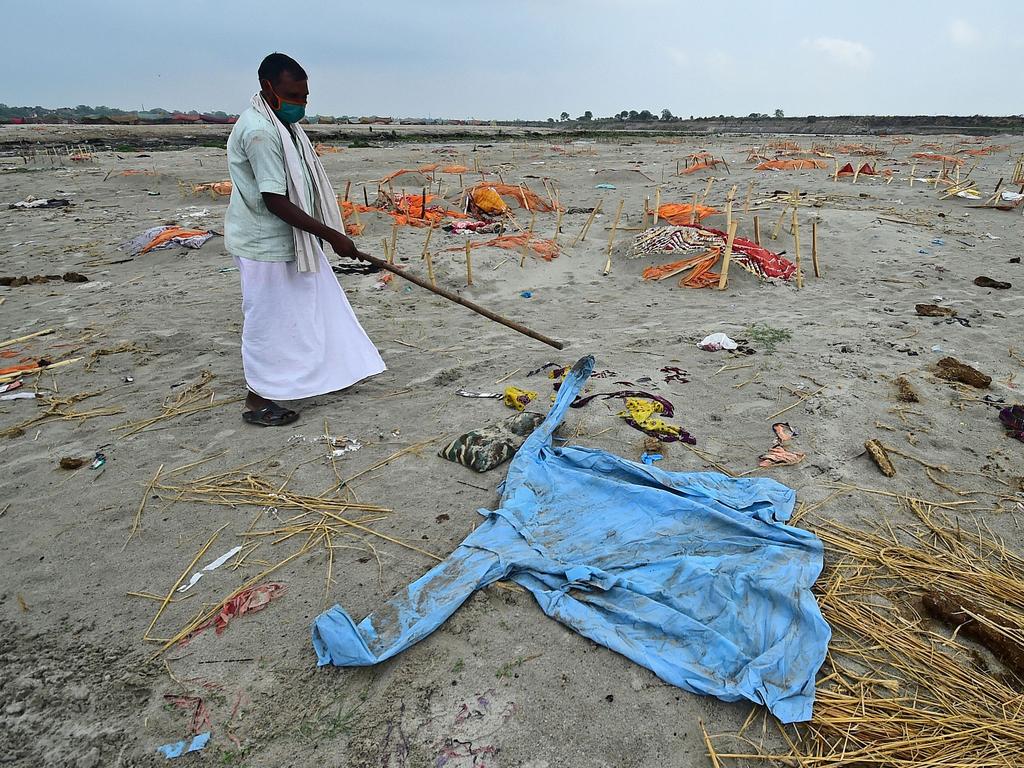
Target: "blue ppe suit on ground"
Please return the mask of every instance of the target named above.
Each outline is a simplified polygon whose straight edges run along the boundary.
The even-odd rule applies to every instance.
[[[795,491],[768,478],[733,479],[717,473],[671,473],[594,449],[552,446],[552,435],[593,370],[594,358],[585,356],[569,372],[547,417],[510,462],[499,509],[480,511],[487,519],[447,558],[358,624],[336,605],[315,619],[311,634],[320,665],[372,665],[396,655],[438,628],[475,590],[509,577],[532,593],[545,613],[585,636],[629,658],[681,689],[730,701],[745,699],[765,705],[784,723],[810,720],[814,698],[815,676],[824,659],[831,633],[810,590],[823,565],[823,545],[813,533],[785,525],[795,504]]]

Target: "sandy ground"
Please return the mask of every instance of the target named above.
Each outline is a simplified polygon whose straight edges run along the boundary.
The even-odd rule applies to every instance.
[[[831,495],[837,482],[946,500],[961,498],[931,482],[922,466],[897,456],[898,476],[886,480],[862,452],[869,437],[951,470],[943,476],[954,487],[981,492],[993,489],[982,473],[1009,481],[1024,474],[1023,445],[1006,437],[984,396],[1019,403],[1023,317],[1020,214],[974,208],[962,199],[941,201],[930,185],[908,185],[909,155],[920,147],[878,140],[897,179],[833,180],[830,172],[754,173],[745,161],[747,143],[739,139],[671,144],[603,143],[572,146],[562,155],[546,143],[422,144],[343,150],[324,159],[339,192],[392,171],[439,161],[481,165],[542,192],[539,175],[552,179],[566,206],[605,208],[583,243],[571,246],[587,215],[564,216],[561,256],[550,263],[494,248],[474,251],[474,286],[466,289],[460,238],[437,232],[431,245],[438,282],[569,345],[561,354],[398,280],[375,290],[376,275],[339,278],[390,370],[347,391],[303,402],[301,422],[283,430],[249,428],[241,421],[240,290],[221,237],[194,252],[177,248],[128,259],[116,247],[145,228],[176,220],[222,230],[225,199],[189,195],[184,185],[227,178],[224,151],[210,147],[137,156],[104,153],[81,165],[0,160],[0,244],[6,276],[80,272],[90,281],[0,288],[4,339],[53,328],[55,333],[6,348],[21,357],[79,361],[30,380],[49,400],[0,402],[0,431],[40,415],[57,399],[92,393],[62,413],[114,409],[120,413],[39,422],[0,442],[0,568],[0,761],[13,765],[138,766],[163,764],[154,748],[190,733],[190,716],[164,697],[203,696],[214,737],[198,762],[250,766],[707,766],[699,720],[717,733],[739,729],[752,707],[690,695],[545,617],[528,594],[494,587],[478,593],[439,631],[394,660],[369,669],[317,669],[309,640],[310,621],[337,601],[358,619],[432,566],[430,557],[367,534],[336,538],[331,563],[323,546],[296,557],[269,577],[287,584],[288,592],[261,612],[150,657],[161,645],[141,640],[160,602],[126,593],[166,594],[209,536],[225,525],[203,562],[242,543],[259,510],[149,495],[138,535],[125,543],[153,474],[212,457],[200,467],[171,476],[168,485],[246,465],[244,472],[312,496],[423,440],[455,435],[509,415],[500,401],[457,398],[456,389],[498,390],[507,383],[548,391],[546,380],[524,375],[544,363],[595,354],[598,365],[670,398],[704,456],[671,445],[660,466],[672,470],[752,471],[771,444],[773,415],[784,408],[808,458],[799,466],[761,471],[795,488],[809,506]],[[782,209],[773,190],[807,192],[800,214],[806,260],[811,219],[818,218],[823,278],[808,276],[802,291],[734,270],[727,291],[693,290],[639,279],[649,260],[625,260],[646,196],[681,203],[704,191],[707,176],[675,177],[676,160],[701,148],[726,157],[732,172],[714,184],[708,200],[720,206],[735,183],[741,235],[750,236],[755,212],[767,239]],[[387,508],[371,529],[442,557],[452,550],[495,503],[504,467],[481,476],[437,457],[435,442],[361,476],[350,485],[358,501]],[[170,639],[198,612],[300,548],[291,540],[264,544],[239,567],[216,570],[164,611],[151,636]],[[571,415],[562,433],[582,443],[638,459],[644,437],[615,416],[617,408],[596,403]],[[741,339],[755,322],[792,331],[792,339],[748,358],[700,351],[695,342],[715,330]],[[901,514],[886,497],[847,491],[816,512],[866,526]],[[153,416],[205,371],[215,376],[202,392],[217,407],[161,421],[129,437],[117,426]],[[1022,540],[1009,506],[981,493],[966,518],[984,521],[1018,551]],[[936,379],[931,368],[944,355],[953,355],[992,376],[989,391],[972,390]],[[973,174],[985,194],[1010,173],[1024,140],[995,138],[1013,148],[982,158]],[[402,228],[397,256],[419,274],[425,230]],[[363,445],[330,465],[319,442],[326,428]],[[379,256],[391,220],[366,214],[362,246]],[[69,196],[74,206],[50,210],[8,210],[5,205],[29,196]],[[914,304],[932,301],[954,307],[970,326],[915,315]],[[59,458],[98,452],[108,456],[104,471],[58,469]],[[612,211],[625,201],[610,274],[602,276]],[[898,404],[892,380],[903,373],[921,395],[920,404]],[[280,526],[289,513],[265,509],[253,531]],[[979,274],[1012,282],[1010,291],[976,287]],[[687,370],[689,383],[664,383],[661,367]],[[769,246],[793,255],[793,240],[785,229]],[[540,214],[536,232],[552,237],[556,215]],[[963,146],[956,137],[939,137],[949,151]],[[751,211],[742,212],[753,179]]]

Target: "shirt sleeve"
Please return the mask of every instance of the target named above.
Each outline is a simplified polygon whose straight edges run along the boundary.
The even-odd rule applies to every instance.
[[[259,192],[286,195],[287,187],[285,164],[280,137],[267,130],[254,130],[248,134],[244,143],[245,151],[253,172]]]

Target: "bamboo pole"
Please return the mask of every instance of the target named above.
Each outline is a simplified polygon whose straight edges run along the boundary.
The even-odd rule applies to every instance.
[[[656,190],[655,201],[653,226],[657,226],[658,222],[660,218],[661,196],[661,189],[659,186]]]
[[[434,273],[432,263],[432,253],[428,250],[425,254],[425,258],[428,277],[433,288],[437,287],[436,279]]]
[[[759,216],[755,214],[753,218],[754,238],[755,244],[761,245],[760,228]]]
[[[592,210],[587,220],[572,245],[574,246],[579,242],[585,240],[586,235],[595,217],[603,205],[603,199],[598,201],[598,203]]]
[[[734,198],[737,189],[737,185],[734,184],[727,196],[726,217],[726,231],[728,231],[732,223],[732,213]]]
[[[427,255],[429,247],[430,242],[434,228],[433,226],[428,228],[428,231],[423,248],[421,256],[421,259],[425,259]]]
[[[775,240],[777,239],[783,223],[785,219],[789,206],[790,205],[786,204],[783,209],[770,237],[771,240]]]
[[[812,220],[812,264],[814,275],[817,279],[821,277],[818,255],[817,226],[818,224],[817,220]]]
[[[470,239],[467,237],[465,244],[466,266],[467,282],[467,286],[473,286],[472,265],[472,251]]]
[[[535,212],[531,217],[530,225],[527,234],[527,238],[523,245],[521,253],[520,267],[523,268],[529,251],[529,244],[533,235],[536,217]]]
[[[714,176],[709,178],[701,200],[702,206],[706,201],[709,194],[712,186],[715,180]]]
[[[733,221],[729,227],[725,250],[723,256],[723,260],[718,289],[725,290],[728,283],[728,272],[731,259],[732,250],[738,222]]]
[[[349,202],[349,195],[351,184],[351,180],[347,180],[346,183],[344,195],[344,201]]]
[[[609,274],[611,270],[611,255],[617,228],[619,223],[624,204],[624,198],[622,198],[619,203],[611,230],[609,236],[606,264],[603,273],[605,275]]]
[[[796,288],[800,290],[803,286],[803,281],[801,257],[801,248],[799,231],[798,214],[797,209],[794,207],[792,218],[792,229],[794,240],[796,271]]]
[[[392,229],[392,233],[390,247],[390,256],[389,261],[393,264],[396,257],[397,249],[398,222],[393,222]]]
[[[392,265],[381,259],[361,252],[359,258],[397,275],[448,300],[461,305],[491,320],[548,345],[560,350],[564,347],[562,343],[529,329],[522,325],[506,318],[471,301],[437,286],[433,286],[427,281],[415,275],[407,273],[396,266]]]
[[[744,214],[748,214],[750,206],[754,183],[752,179],[748,184],[748,188],[744,204]]]
[[[554,241],[557,245],[561,229],[562,222],[564,210],[560,207],[558,208],[557,217],[555,230],[554,237]]]
[[[698,212],[698,197],[696,193],[694,193],[692,201],[691,210],[691,223],[695,225],[699,224],[700,220]]]
[[[385,256],[385,260],[389,263],[394,263],[389,254],[388,240],[386,236],[382,238],[382,249]]]
[[[10,339],[6,341],[0,342],[0,348],[4,348],[11,345],[18,344],[31,339],[51,334],[55,332],[55,329],[49,328],[50,329],[43,330],[20,337]]]

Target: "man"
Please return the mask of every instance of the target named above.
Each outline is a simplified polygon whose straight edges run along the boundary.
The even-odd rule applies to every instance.
[[[243,303],[242,360],[248,392],[243,420],[258,426],[283,426],[297,421],[298,413],[274,402],[298,400],[342,389],[386,369],[382,359],[360,325],[323,252],[324,241],[340,256],[354,258],[363,256],[345,233],[334,192],[319,160],[298,122],[303,118],[309,90],[305,70],[291,57],[275,52],[264,59],[258,70],[260,90],[235,124],[227,144],[229,172],[233,186],[225,222],[225,244],[240,270]]]

